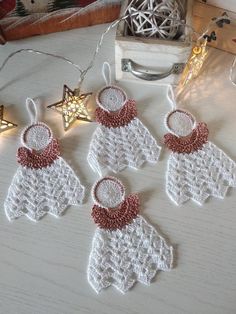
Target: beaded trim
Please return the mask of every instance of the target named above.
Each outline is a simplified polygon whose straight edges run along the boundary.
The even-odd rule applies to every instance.
[[[25,147],[21,147],[18,149],[17,156],[17,161],[23,166],[28,168],[37,169],[41,169],[50,165],[59,157],[60,153],[58,140],[54,138],[42,152],[38,152],[34,150],[31,150]]]
[[[93,217],[94,221],[100,228],[105,229],[112,230],[121,229],[132,222],[134,218],[136,218],[138,214],[139,200],[138,196],[136,194],[132,194],[126,198],[125,199],[116,209],[109,209],[101,207],[97,205],[93,205],[92,212],[91,216]]]
[[[164,137],[164,142],[166,146],[174,152],[177,153],[184,153],[189,154],[202,148],[204,144],[208,142],[208,139],[209,131],[206,124],[204,123],[198,123],[196,128],[191,132],[191,134],[185,137],[178,137],[170,133],[166,134]]]
[[[127,125],[137,116],[137,111],[136,107],[135,102],[134,100],[128,100],[125,104],[119,111],[115,112],[108,112],[99,107],[96,110],[96,121],[101,124],[107,127],[111,128],[115,128]]]

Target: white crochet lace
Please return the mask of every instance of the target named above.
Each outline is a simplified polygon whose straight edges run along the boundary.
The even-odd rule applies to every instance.
[[[39,151],[42,149],[46,148],[53,138],[51,130],[47,125],[41,122],[36,122],[38,123],[28,126],[24,131],[23,129],[21,140],[22,144],[27,148]]]
[[[99,92],[97,96],[97,101],[100,107],[108,111],[115,111],[120,110],[122,106],[123,106],[127,99],[126,93],[121,89],[119,87],[113,86],[107,86],[100,91]]]
[[[84,195],[84,189],[75,173],[63,159],[60,157],[54,161],[53,164],[45,168],[39,169],[32,169],[20,166],[19,166],[11,184],[9,188],[8,194],[4,205],[6,214],[9,220],[25,215],[32,220],[36,221],[38,220],[47,213],[51,214],[57,217],[61,215],[68,205],[74,205],[79,204],[82,202]]]
[[[190,199],[192,199],[199,204],[203,204],[206,199],[211,195],[220,198],[224,198],[229,187],[236,187],[236,163],[228,157],[225,153],[212,143],[208,141],[201,149],[190,154],[185,154],[171,153],[168,163],[167,176],[167,182],[166,189],[169,196],[177,205],[181,204]]]
[[[136,281],[149,285],[159,269],[166,271],[171,269],[173,260],[172,247],[167,245],[165,241],[152,226],[147,223],[141,216],[137,216],[131,224],[127,225],[120,230],[113,231],[97,228],[94,236],[91,254],[90,255],[88,269],[88,280],[97,293],[102,289],[113,285],[123,293],[130,289]]]
[[[185,111],[183,113],[182,109],[176,109],[173,111],[168,113],[165,118],[165,125],[169,132],[179,137],[188,136],[196,126],[196,121],[192,114],[189,113]]]
[[[147,129],[138,118],[134,118],[128,125],[116,128],[110,128],[100,125],[95,131],[90,146],[88,157],[88,161],[93,170],[97,172],[101,175],[102,173],[102,169],[107,168],[116,173],[121,171],[127,167],[140,168],[145,161],[152,163],[156,163],[158,160],[161,148],[158,146],[156,141]]]
[[[95,185],[92,191],[92,193],[93,199],[95,203],[102,207],[109,208],[114,208],[118,206],[123,200],[124,202],[125,194],[125,190],[123,185],[122,182],[117,179],[113,177],[104,177],[104,178],[98,181]]]

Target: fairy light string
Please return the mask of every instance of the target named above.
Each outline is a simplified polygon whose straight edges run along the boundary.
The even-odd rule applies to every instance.
[[[75,67],[75,69],[79,71],[80,77],[78,84],[78,88],[80,89],[83,82],[88,72],[94,65],[97,56],[101,48],[105,37],[110,31],[112,29],[117,26],[120,22],[124,21],[129,17],[135,16],[140,12],[132,12],[134,13],[127,14],[116,20],[110,24],[102,34],[96,46],[95,50],[89,63],[86,69],[82,69],[80,66],[69,59],[63,56],[30,48],[19,49],[19,50],[13,52],[5,59],[0,67],[0,72],[1,72],[10,59],[16,55],[20,53],[26,52],[33,53],[40,55],[44,55],[59,59],[66,62],[71,65]],[[226,19],[225,15],[212,19],[206,28],[206,30],[201,34],[197,33],[192,26],[187,24],[184,20],[177,20],[173,18],[164,16],[163,14],[159,14],[150,10],[139,11],[144,14],[148,14],[153,13],[156,17],[167,18],[172,21],[176,22],[175,26],[184,26],[191,29],[193,35],[197,36],[197,42],[202,40],[208,33],[211,29],[213,25],[216,25],[222,21]],[[232,20],[229,17],[226,18],[230,21]],[[191,43],[193,40],[191,38]]]
[[[80,89],[88,72],[94,65],[97,56],[102,46],[104,39],[104,38],[110,31],[112,29],[118,25],[121,22],[125,20],[129,17],[131,17],[137,15],[137,12],[133,12],[135,13],[127,14],[116,20],[111,23],[102,34],[100,37],[99,41],[98,41],[94,52],[92,56],[91,60],[88,65],[87,68],[83,69],[80,66],[69,59],[60,55],[59,55],[38,50],[29,48],[20,49],[11,53],[3,62],[1,66],[0,67],[0,73],[11,58],[20,53],[29,52],[29,53],[33,53],[39,55],[46,55],[55,58],[59,59],[62,61],[64,61],[73,66],[79,71],[80,75],[80,77],[78,83],[78,89]],[[170,17],[167,17],[161,14],[157,14],[155,11],[155,16],[165,18],[167,18],[176,22],[176,26],[183,26],[187,27],[191,29],[192,33],[196,33],[193,28],[193,27],[187,24],[182,20],[177,20]],[[146,11],[140,11],[145,14],[146,13],[150,14],[153,11],[149,10],[144,10]]]
[[[33,53],[39,55],[44,55],[56,58],[69,64],[79,71],[79,78],[77,88],[71,90],[68,86],[64,85],[62,99],[55,103],[48,106],[50,108],[61,114],[65,131],[67,131],[76,120],[92,121],[91,120],[90,114],[87,109],[87,104],[88,100],[92,93],[87,93],[85,94],[81,93],[81,87],[89,71],[94,65],[97,56],[103,44],[104,38],[109,31],[118,25],[118,23],[127,19],[127,17],[132,16],[137,14],[137,11],[131,14],[127,14],[111,23],[102,34],[97,44],[94,52],[90,61],[85,69],[80,66],[69,59],[60,55],[29,48],[20,49],[11,53],[3,62],[0,68],[0,73],[11,58],[18,54],[27,52],[28,53]],[[181,25],[185,25],[184,21],[180,20],[176,20],[169,17],[169,19],[174,21],[176,24],[176,26]],[[164,18],[168,18],[165,15],[160,14],[158,15]],[[145,12],[150,14],[151,10]]]
[[[60,60],[66,62],[74,67],[79,73],[78,87],[73,91],[70,90],[70,97],[68,97],[72,102],[77,101],[80,106],[80,104],[86,109],[84,104],[85,97],[90,95],[92,93],[85,94],[81,94],[81,87],[89,71],[94,65],[97,56],[102,46],[105,37],[110,31],[112,29],[117,26],[120,22],[124,21],[129,17],[135,16],[141,12],[134,12],[125,15],[111,23],[102,34],[99,39],[91,59],[86,68],[84,70],[82,67],[71,60],[63,56],[30,48],[26,48],[20,49],[9,54],[0,67],[0,73],[9,61],[11,59],[16,55],[22,53],[33,53],[37,55],[44,55],[59,59]],[[167,17],[151,10],[140,11],[144,14],[148,14],[153,13],[156,17],[167,18],[170,20],[175,22],[175,26],[183,26],[191,29],[191,34],[185,39],[192,43],[194,35],[197,37],[197,44],[203,41],[207,42],[206,37],[209,32],[214,24],[219,26],[219,23],[223,24],[227,18],[227,25],[232,20],[224,15],[213,19],[212,19],[203,33],[199,34],[194,30],[192,26],[187,24],[184,20],[177,20],[171,17]],[[63,115],[64,122],[65,122],[65,118],[64,114],[69,115],[75,114],[75,112],[68,112],[65,108],[69,105],[62,99],[61,101],[61,105],[64,109],[62,110],[56,110]],[[64,126],[65,130],[69,129],[70,123],[66,127]],[[89,121],[90,119],[89,114],[85,120]],[[230,73],[232,73],[233,64],[231,68]],[[74,117],[71,121],[75,121]],[[61,107],[56,109],[62,109]],[[202,63],[204,63],[204,59]],[[52,105],[48,106],[51,107]]]

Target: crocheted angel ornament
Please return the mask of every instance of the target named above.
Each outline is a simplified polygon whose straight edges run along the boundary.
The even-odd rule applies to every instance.
[[[95,113],[96,119],[99,125],[93,135],[88,155],[88,161],[93,170],[97,172],[101,175],[104,168],[107,168],[115,173],[119,172],[127,167],[140,168],[146,160],[151,163],[157,163],[161,149],[157,144],[156,140],[152,136],[149,131],[137,117],[137,111],[135,101],[128,99],[126,93],[120,87],[114,86],[106,79],[107,85],[98,92],[96,99],[98,106]]]
[[[8,192],[4,205],[6,214],[9,220],[25,215],[30,219],[34,221],[38,220],[47,213],[57,217],[61,215],[68,206],[82,203],[84,195],[84,189],[75,173],[60,155],[60,152],[58,140],[54,138],[51,129],[45,123],[37,121],[37,114],[36,105],[33,100],[28,98],[26,102],[27,107],[32,118],[32,123],[23,130],[21,140],[23,146],[18,149],[17,155],[17,159],[19,166],[10,186]]]
[[[166,189],[168,195],[172,201],[178,205],[183,203],[190,199],[202,205],[210,195],[223,199],[229,187],[236,187],[236,163],[228,157],[224,152],[207,139],[209,132],[206,124],[202,122],[198,123],[192,114],[182,109],[176,109],[167,114],[165,121],[166,128],[171,132],[164,136],[165,145],[172,151],[168,161]]]
[[[137,195],[133,194],[125,197],[125,189],[122,183],[117,179],[113,177],[104,177],[95,184],[92,192],[95,204],[92,209],[92,216],[98,227],[95,232],[89,260],[88,271],[88,281],[97,293],[103,289],[112,285],[120,291],[124,293],[132,287],[138,281],[144,284],[149,285],[159,269],[164,271],[171,270],[173,257],[172,250],[173,250],[151,225],[147,223],[139,213],[139,199]]]

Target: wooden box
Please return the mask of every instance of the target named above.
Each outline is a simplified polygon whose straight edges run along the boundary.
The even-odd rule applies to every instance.
[[[191,51],[190,35],[191,31],[190,27],[185,27],[184,30],[184,39],[176,40],[167,40],[156,38],[144,38],[126,35],[125,22],[121,22],[117,29],[115,44],[116,77],[117,80],[128,80],[150,84],[177,84],[181,73]],[[186,16],[186,23],[190,26],[192,25],[192,0],[186,0],[185,4]],[[121,9],[121,16],[123,16],[128,3],[128,1],[125,1]],[[155,74],[150,77],[150,74]]]
[[[226,25],[222,28],[215,27],[214,29],[216,33],[217,39],[216,41],[212,41],[209,45],[216,48],[236,54],[236,0],[229,0],[225,1],[221,0],[195,0],[193,8],[193,25],[196,31],[200,33],[203,32],[212,18],[220,16],[225,12],[226,12],[228,16],[232,19],[231,24]],[[212,5],[210,4],[219,5],[220,8]]]

